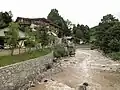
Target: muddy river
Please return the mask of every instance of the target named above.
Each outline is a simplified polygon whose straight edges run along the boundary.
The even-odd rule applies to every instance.
[[[113,61],[108,58],[104,57],[101,53],[95,50],[83,49],[78,49],[77,48],[75,57],[71,57],[63,59],[61,62],[61,66],[62,72],[50,76],[45,78],[55,80],[50,83],[52,84],[48,83],[42,83],[41,85],[37,85],[35,88],[29,89],[32,90],[83,90],[81,89],[77,89],[77,87],[78,87],[84,83],[88,83],[88,85],[87,90],[120,90],[120,72],[119,74],[120,68],[120,63],[118,62]]]

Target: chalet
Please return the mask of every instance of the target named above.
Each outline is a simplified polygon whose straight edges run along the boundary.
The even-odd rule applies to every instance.
[[[18,22],[20,26],[30,26],[32,29],[32,31],[36,31],[36,27],[45,26],[47,29],[48,27],[48,33],[54,35],[52,36],[56,37],[56,41],[54,42],[58,43],[59,42],[60,44],[61,40],[62,39],[58,38],[58,36],[59,30],[63,29],[59,26],[55,24],[51,21],[45,18],[27,18],[21,17],[17,17],[16,22]]]
[[[45,18],[27,18],[21,17],[17,17],[16,22],[17,22],[21,25],[26,26],[30,26],[32,29],[32,31],[36,31],[36,29],[34,28],[41,26],[46,26],[46,29],[47,27],[49,31],[47,32],[49,33],[56,37],[57,39],[57,40],[61,38],[58,38],[58,31],[62,29],[61,27],[55,24],[51,21]]]
[[[35,27],[44,26],[45,25],[48,29],[49,27],[50,32],[47,33],[51,34],[57,38],[59,38],[57,36],[59,28],[60,30],[61,28],[59,26],[53,23],[49,20],[44,18],[27,18],[19,17],[16,19],[16,23],[17,21],[21,27],[21,25],[26,26],[30,26],[34,32],[35,31],[36,31]],[[6,47],[5,42],[5,32],[10,30],[8,29],[10,28],[3,28],[5,29],[0,29],[0,46]],[[25,40],[25,32],[20,30],[19,31],[19,41],[20,39],[19,44],[23,43],[21,42],[24,38]],[[24,42],[22,46],[24,47]]]
[[[61,29],[61,27],[60,27],[49,20],[44,18],[27,18],[21,17],[17,17],[16,22],[17,22],[21,25],[25,25],[32,26],[30,25],[35,26],[41,26],[46,25],[49,29],[49,27],[53,27],[57,29]],[[57,32],[56,30],[55,32]]]

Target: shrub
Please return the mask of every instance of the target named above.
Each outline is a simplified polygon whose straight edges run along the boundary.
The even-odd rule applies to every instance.
[[[120,60],[120,52],[114,52],[112,53],[107,54],[114,60]]]
[[[67,56],[68,55],[68,51],[66,49],[68,48],[65,49],[64,45],[62,44],[58,44],[60,45],[56,45],[54,48],[54,49],[53,53],[54,57],[58,58]]]
[[[75,47],[73,46],[69,46],[68,49],[68,53],[71,57],[71,55],[75,55]]]
[[[24,42],[24,43],[26,47],[35,47],[35,41],[28,41],[30,40]]]

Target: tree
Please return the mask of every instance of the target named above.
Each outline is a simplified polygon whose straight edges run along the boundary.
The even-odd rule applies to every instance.
[[[67,19],[66,22],[66,23],[68,27],[68,29],[72,29],[73,25],[71,21]]]
[[[86,26],[84,25],[79,25],[79,23],[76,27],[74,24],[73,29],[74,41],[77,43],[79,43],[81,39],[84,43],[90,42],[89,41],[90,37],[89,36],[89,28],[86,24]]]
[[[112,14],[108,14],[102,17],[104,18],[101,19],[101,23],[108,23],[118,21],[118,19],[116,19]]]
[[[67,28],[65,35],[67,36],[71,36],[72,34],[72,29],[73,25],[71,21],[67,19],[65,22],[66,22],[66,28],[67,26],[66,30]]]
[[[39,43],[41,43],[42,47],[47,46],[49,43],[49,39],[48,28],[47,30],[46,26],[40,26],[42,27],[38,27],[37,30],[37,38],[39,39]]]
[[[7,12],[0,12],[0,28],[3,28],[9,26],[9,23],[12,22],[12,16],[13,16],[11,11]]]
[[[84,43],[88,43],[90,38],[89,33],[89,27],[86,25],[81,25],[80,28],[82,34],[80,35],[82,36],[81,39],[82,39]]]
[[[26,37],[25,46],[30,49],[27,51],[30,53],[33,46],[34,48],[36,44],[35,40],[35,36],[30,27],[25,27],[25,39]]]
[[[58,10],[56,9],[51,9],[51,10],[47,17],[48,20],[52,21],[52,22],[62,28],[59,30],[58,36],[61,37],[66,36],[70,36],[71,34],[70,28],[69,30],[66,22],[63,18],[63,17],[60,16]]]
[[[19,28],[19,24],[17,23],[11,22],[9,25],[9,31],[7,31],[5,35],[6,35],[7,44],[8,44],[11,50],[11,55],[13,55],[14,49],[17,47],[19,38],[19,32],[18,34]]]
[[[95,39],[96,39],[94,44],[106,53],[115,52],[116,52],[120,51],[120,35],[119,37],[120,33],[120,21],[119,23],[118,19],[116,19],[113,15],[109,14],[105,16],[103,16],[103,19],[102,17],[101,21],[97,27],[94,29],[96,29],[95,32]]]

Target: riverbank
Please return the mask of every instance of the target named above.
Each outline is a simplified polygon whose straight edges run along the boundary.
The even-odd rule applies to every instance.
[[[26,52],[19,54],[11,56],[12,55],[0,56],[0,67],[12,64],[20,62],[31,59],[35,58],[46,55],[47,54],[51,52],[52,51],[48,48],[46,48],[42,50],[37,50],[33,51],[30,53]]]
[[[51,79],[51,78],[55,81],[59,82],[68,86],[72,88],[74,88],[78,87],[85,82],[87,82],[89,85],[87,90],[119,90],[120,88],[120,63],[114,61],[109,58],[106,57],[102,55],[103,54],[97,51],[98,50],[82,49],[81,48],[76,50],[76,54],[75,57],[71,57],[63,59],[62,58],[61,64],[62,72],[57,73],[47,77],[45,78]],[[32,88],[32,90],[48,90],[49,87],[46,87],[46,89],[44,89],[40,87],[39,88],[35,87],[36,88]],[[56,88],[50,90],[56,90],[57,86]],[[45,86],[47,86],[45,82],[44,85]],[[58,90],[64,90],[62,88]],[[70,90],[68,89],[64,89],[65,90]]]

